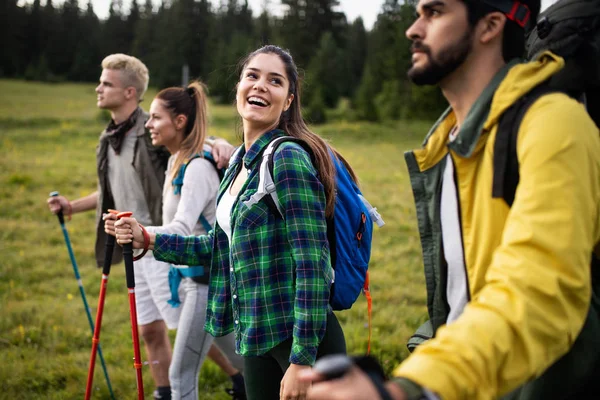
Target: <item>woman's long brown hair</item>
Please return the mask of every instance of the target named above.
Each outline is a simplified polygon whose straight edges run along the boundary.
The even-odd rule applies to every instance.
[[[329,150],[344,163],[355,182],[357,182],[357,177],[347,161],[331,146],[315,133],[310,130],[302,116],[301,107],[301,84],[297,68],[290,54],[276,45],[266,45],[249,54],[241,63],[241,71],[243,71],[250,61],[259,54],[273,54],[278,56],[284,64],[288,80],[290,84],[289,92],[294,98],[288,110],[281,115],[278,127],[288,135],[302,140],[308,145],[314,155],[313,159],[321,182],[324,186],[326,198],[326,217],[332,217],[335,203],[335,178],[336,172],[334,163],[330,155]]]
[[[156,95],[156,99],[160,99],[163,103],[164,107],[169,110],[173,119],[179,115],[185,115],[187,119],[183,140],[173,166],[171,179],[175,179],[182,164],[192,157],[195,154],[203,154],[203,148],[206,135],[208,122],[207,109],[207,99],[205,85],[197,80],[189,84],[187,88],[175,87],[165,88]]]

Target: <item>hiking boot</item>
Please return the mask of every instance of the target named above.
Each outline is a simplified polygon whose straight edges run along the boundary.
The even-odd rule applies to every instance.
[[[171,400],[171,398],[170,393],[168,396],[162,395],[162,397],[158,390],[154,390],[152,397],[155,400]]]
[[[231,396],[232,396],[232,400],[247,400],[245,390],[240,392],[235,390],[231,388],[227,388],[226,390],[225,388],[225,392]]]

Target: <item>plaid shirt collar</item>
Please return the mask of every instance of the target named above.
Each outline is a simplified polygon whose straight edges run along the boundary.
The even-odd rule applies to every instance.
[[[274,129],[263,134],[255,141],[247,152],[244,152],[244,146],[242,143],[242,150],[236,155],[231,164],[233,166],[237,165],[243,158],[244,167],[249,170],[255,164],[256,160],[261,158],[263,151],[270,142],[274,139],[285,135],[284,131],[280,129]]]

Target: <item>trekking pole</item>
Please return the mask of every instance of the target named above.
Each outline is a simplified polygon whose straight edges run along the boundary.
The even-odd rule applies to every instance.
[[[134,367],[136,370],[136,380],[138,392],[138,400],[144,400],[144,392],[141,367],[142,369],[139,341],[135,295],[135,283],[133,265],[133,260],[134,262],[132,243],[123,244],[123,256],[125,264],[125,268],[127,285],[129,295],[130,315],[132,331],[132,338],[134,350]],[[122,212],[117,214],[117,218],[131,217],[134,213],[130,212]]]
[[[75,277],[78,283],[79,289],[92,333],[93,334],[95,330],[88,303],[85,294],[82,282],[80,276],[68,233],[64,221],[64,214],[63,216],[62,208],[57,214],[58,219],[61,226],[62,230],[72,265]],[[100,358],[107,385],[112,399],[114,400],[115,398],[110,381],[107,371],[105,362],[101,348],[99,345],[97,351]],[[58,190],[50,193],[50,197],[57,197],[59,194]]]
[[[105,298],[112,261],[112,257],[115,243],[115,237],[111,235],[107,235],[105,246],[105,254],[102,278],[99,296],[96,318],[95,327],[92,340],[92,346],[86,386],[85,400],[89,400],[91,396],[95,365],[96,355],[97,350],[99,347],[99,343]],[[112,210],[108,210],[109,213],[117,215],[119,211]]]

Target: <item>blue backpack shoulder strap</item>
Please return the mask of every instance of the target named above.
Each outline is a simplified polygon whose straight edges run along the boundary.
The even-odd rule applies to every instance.
[[[225,168],[218,168],[217,164],[211,152],[204,149],[202,153],[196,153],[185,162],[181,165],[177,176],[173,179],[172,183],[174,190],[174,194],[181,194],[181,188],[183,185],[183,181],[188,164],[193,160],[201,157],[205,159],[211,163],[215,169],[219,177],[220,182],[224,178]]]
[[[219,177],[219,180],[222,180],[225,172],[225,169],[218,168],[217,164],[213,157],[211,152],[205,149],[202,154],[198,153],[195,154],[187,160],[181,165],[177,176],[173,179],[172,184],[174,190],[174,194],[181,194],[181,190],[183,183],[185,172],[189,163],[194,159],[202,157],[211,163],[214,167]],[[202,225],[206,232],[209,232],[212,228],[212,226],[205,217],[201,214],[198,220]]]
[[[199,152],[193,155],[183,163],[181,165],[178,173],[176,177],[172,180],[172,184],[174,192],[174,194],[181,194],[181,189],[183,185],[184,175],[185,177],[185,172],[189,163],[193,160],[202,156]]]

